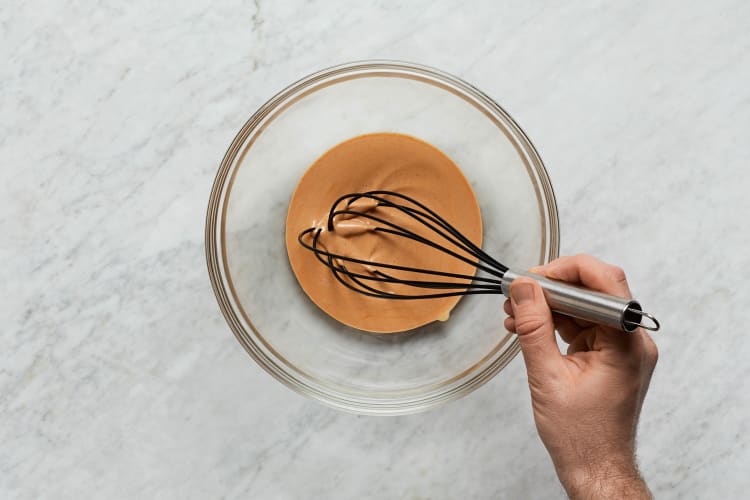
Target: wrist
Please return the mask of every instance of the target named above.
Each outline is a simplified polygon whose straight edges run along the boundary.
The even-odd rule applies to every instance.
[[[608,461],[558,472],[560,480],[568,495],[571,499],[578,500],[599,498],[652,499],[650,491],[641,477],[634,460],[618,461]]]

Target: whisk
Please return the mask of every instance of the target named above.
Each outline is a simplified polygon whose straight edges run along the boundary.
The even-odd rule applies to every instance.
[[[329,268],[340,284],[356,292],[371,297],[393,300],[424,300],[467,295],[490,294],[503,294],[508,298],[511,282],[522,276],[532,278],[541,285],[550,308],[556,312],[618,329],[630,333],[640,327],[656,332],[661,326],[654,316],[644,311],[638,301],[614,296],[553,280],[529,272],[510,269],[478,247],[452,225],[424,204],[406,195],[391,191],[379,190],[343,195],[334,202],[328,214],[326,228],[330,232],[336,232],[336,219],[361,218],[368,221],[367,230],[408,239],[446,254],[473,266],[480,272],[475,275],[462,274],[362,259],[328,251],[320,240],[323,227],[311,227],[302,231],[298,237],[299,243],[314,254],[321,263]],[[418,222],[430,237],[419,234],[387,218],[390,209]],[[377,288],[379,284],[398,285],[396,291]],[[366,272],[358,272],[350,264],[357,264],[365,268]],[[381,208],[377,215],[370,212],[376,207]]]

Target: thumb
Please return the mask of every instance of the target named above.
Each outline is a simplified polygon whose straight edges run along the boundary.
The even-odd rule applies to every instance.
[[[518,278],[512,283],[510,288],[511,302],[516,330],[529,377],[543,380],[555,374],[560,368],[562,364],[562,356],[555,339],[554,326],[551,311],[544,297],[544,293],[537,282],[529,278]]]

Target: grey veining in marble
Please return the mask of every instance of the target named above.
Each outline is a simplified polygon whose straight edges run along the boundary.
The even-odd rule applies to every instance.
[[[641,418],[639,449],[641,469],[658,498],[738,498],[746,495],[750,462],[750,345],[746,333],[748,303],[750,154],[750,4],[741,1],[683,2],[376,1],[352,3],[325,1],[54,2],[10,0],[0,6],[0,287],[0,498],[478,498],[560,498],[564,496],[533,425],[521,358],[469,397],[424,414],[393,418],[360,417],[336,412],[289,391],[252,362],[232,336],[217,307],[205,271],[202,229],[208,193],[221,157],[237,130],[257,107],[286,84],[319,68],[355,59],[388,58],[421,62],[461,76],[499,101],[526,130],[545,159],[560,205],[563,253],[590,252],[626,268],[635,293],[664,323],[657,341],[662,354]]]

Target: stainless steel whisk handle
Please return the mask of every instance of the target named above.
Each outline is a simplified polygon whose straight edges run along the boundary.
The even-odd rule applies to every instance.
[[[659,323],[651,314],[644,312],[638,301],[614,296],[576,286],[559,281],[549,279],[534,273],[509,269],[501,279],[501,287],[504,295],[510,298],[510,285],[516,279],[522,277],[528,277],[537,281],[542,287],[548,304],[553,311],[606,326],[614,328],[630,333],[640,327],[656,332],[660,327]],[[653,324],[643,324],[644,318],[650,320]]]

